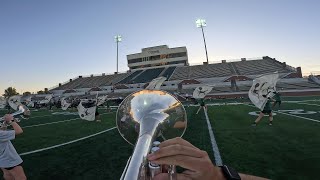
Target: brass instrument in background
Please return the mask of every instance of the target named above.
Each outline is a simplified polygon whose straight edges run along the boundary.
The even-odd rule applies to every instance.
[[[131,180],[136,180],[140,179],[147,180],[152,179],[157,174],[162,172],[161,166],[148,162],[147,155],[159,149],[157,146],[163,141],[169,139],[182,136],[186,130],[187,124],[187,116],[184,108],[181,102],[179,101],[172,95],[167,92],[159,90],[141,90],[126,97],[120,105],[117,112],[116,121],[118,130],[122,137],[129,143],[135,146],[132,156],[129,159],[122,175],[120,179]],[[171,165],[167,172],[170,179],[176,179],[175,166]]]

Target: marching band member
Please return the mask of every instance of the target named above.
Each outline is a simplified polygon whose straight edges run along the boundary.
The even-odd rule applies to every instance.
[[[265,105],[264,109],[261,111],[258,117],[254,122],[252,125],[252,126],[256,126],[260,120],[264,117],[264,114],[268,114],[269,116],[269,124],[271,127],[273,120],[272,110],[271,107],[271,102],[276,101],[271,98],[269,98]]]
[[[272,107],[274,108],[276,105],[277,104],[279,104],[279,108],[280,108],[281,102],[281,94],[279,92],[275,91],[276,92],[272,92],[274,93],[274,97],[273,97],[275,100],[275,102],[274,102]]]
[[[20,134],[24,132],[23,131],[21,127],[15,122],[13,116],[8,114],[3,119],[13,127],[13,130],[0,129],[0,168],[2,169],[4,178],[6,180],[25,180],[27,179],[23,169],[22,164],[23,161],[16,151],[14,147],[11,142],[11,140],[15,139],[15,136]]]

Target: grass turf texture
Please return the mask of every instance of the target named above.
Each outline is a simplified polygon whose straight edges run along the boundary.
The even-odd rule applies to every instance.
[[[259,123],[257,127],[251,127],[250,124],[255,120],[255,116],[247,115],[251,111],[257,111],[257,108],[241,105],[235,106],[218,106],[210,107],[208,112],[222,157],[225,164],[229,164],[241,172],[266,177],[273,179],[313,179],[317,176],[317,172],[320,168],[320,156],[319,152],[320,146],[320,123],[317,123],[286,115],[279,114],[274,117],[274,126],[268,126],[268,118],[266,117]],[[294,109],[299,109],[294,104],[289,105]]]
[[[318,175],[316,170],[320,169],[320,156],[318,151],[320,147],[320,123],[317,123],[286,115],[279,114],[274,117],[274,125],[270,127],[266,116],[256,128],[250,126],[256,117],[247,114],[251,111],[258,111],[257,108],[241,105],[209,106],[208,113],[224,163],[234,167],[241,172],[276,179],[313,179]],[[29,179],[119,179],[129,156],[131,155],[133,148],[123,140],[116,129],[103,134],[81,141],[54,149],[49,150],[38,153],[22,156],[24,162],[23,166]],[[24,134],[12,141],[19,153],[30,151],[74,140],[115,126],[115,111],[111,114],[101,115],[103,121],[100,123],[78,120],[24,129]],[[188,127],[184,138],[201,149],[207,151],[214,163],[214,159],[210,139],[203,111],[196,115],[197,107],[186,107],[188,118]],[[36,112],[32,111],[32,116],[29,120],[20,122],[24,126],[54,122],[76,118],[76,115],[52,115],[48,110],[40,110]],[[295,109],[316,110],[320,111],[319,107],[284,102],[281,109]],[[315,115],[297,115],[320,120],[319,113]],[[102,109],[99,113],[106,113]]]

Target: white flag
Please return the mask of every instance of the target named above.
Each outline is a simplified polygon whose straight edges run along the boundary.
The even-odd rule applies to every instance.
[[[276,84],[279,79],[279,74],[275,73],[277,74],[271,74],[260,76],[253,80],[253,84],[248,93],[248,95],[253,104],[260,109],[263,110],[265,105],[268,100],[268,98],[272,98],[274,95],[273,91],[274,93],[276,90]]]
[[[34,103],[35,102],[31,101],[26,105],[29,107],[34,107]]]
[[[154,79],[153,79],[145,89],[154,90],[159,90],[161,86],[163,83],[167,78],[163,77],[159,77]]]
[[[46,94],[45,98],[48,102],[49,101],[53,98],[53,95],[51,94],[47,95]]]
[[[48,94],[50,95],[46,95],[43,100],[40,101],[40,104],[48,104],[52,98],[52,94]]]
[[[95,119],[96,106],[95,106],[88,108],[83,107],[82,102],[83,101],[81,101],[78,106],[77,109],[78,109],[78,113],[81,119],[87,120],[90,121],[94,121]]]
[[[7,102],[5,98],[4,97],[0,97],[0,109],[4,109],[6,106]]]
[[[32,96],[27,96],[29,97],[25,98],[25,100],[24,100],[27,105],[31,100],[32,102]]]
[[[26,105],[29,107],[34,107],[34,102],[32,100],[32,96],[29,96],[29,97],[25,99]]]
[[[103,104],[103,102],[104,104],[107,99],[107,95],[104,96],[101,96],[97,98],[97,106],[99,106]]]
[[[43,100],[40,101],[39,104],[48,104],[52,98],[53,97],[50,93],[50,95],[46,95]]]
[[[214,87],[206,86],[200,86],[196,88],[193,93],[193,97],[196,99],[200,99],[205,97],[208,93],[210,93],[213,88]]]
[[[18,110],[18,107],[21,103],[21,96],[17,95],[13,96],[11,96],[8,100],[8,102],[11,108],[15,110]]]
[[[71,104],[72,103],[68,103],[65,99],[66,98],[62,98],[61,101],[61,106],[62,110],[67,110],[68,108]]]

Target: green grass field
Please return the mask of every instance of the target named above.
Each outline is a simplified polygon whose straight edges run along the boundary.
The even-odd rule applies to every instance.
[[[270,127],[266,116],[256,128],[250,126],[256,117],[247,113],[257,111],[259,109],[244,104],[236,105],[223,105],[209,106],[208,113],[222,158],[223,162],[233,167],[241,172],[274,179],[317,179],[317,172],[320,168],[320,101],[312,101],[320,97],[292,98],[285,98],[288,102],[283,102],[280,113],[274,116],[274,125]],[[119,179],[128,158],[132,154],[133,147],[124,141],[115,128],[107,132],[85,139],[51,149],[22,156],[24,169],[28,178],[32,180],[57,179]],[[101,109],[102,122],[90,122],[79,119],[77,114],[53,114],[47,110],[32,111],[31,119],[20,122],[25,132],[12,141],[19,154],[53,146],[72,141],[115,127],[115,111],[109,113]],[[188,127],[184,138],[199,148],[207,151],[214,163],[214,157],[204,112],[195,115],[198,107],[191,106],[186,108],[188,116]],[[6,110],[0,110],[0,115],[6,114]],[[296,111],[285,111],[298,109],[298,115]],[[64,112],[58,109],[53,112]]]

